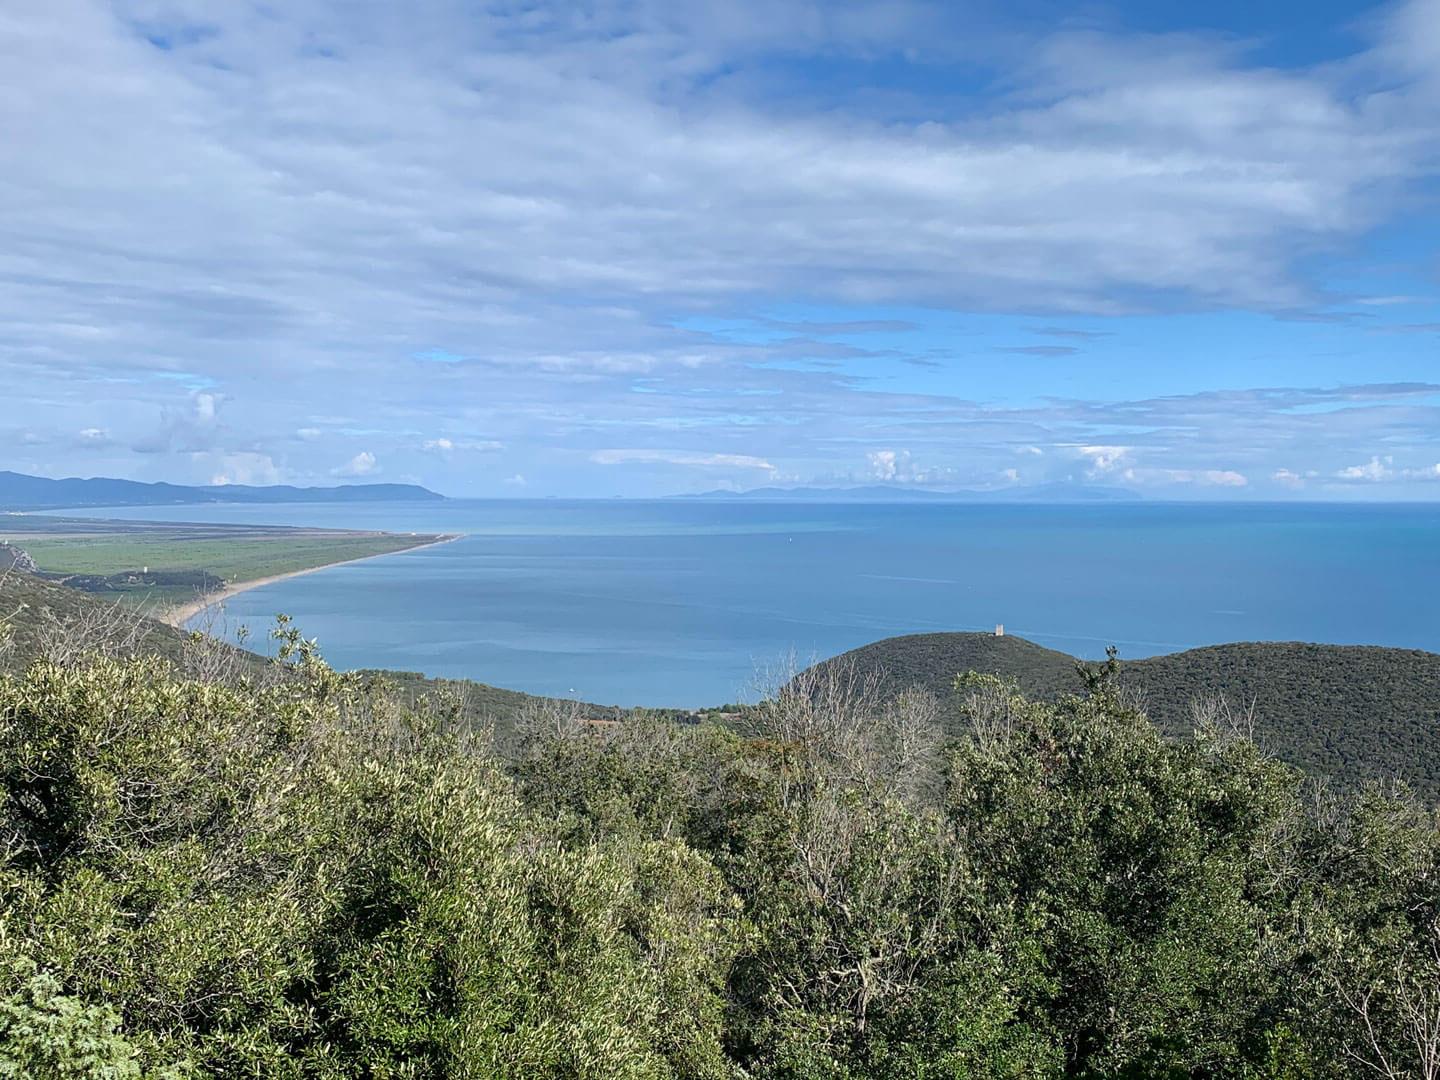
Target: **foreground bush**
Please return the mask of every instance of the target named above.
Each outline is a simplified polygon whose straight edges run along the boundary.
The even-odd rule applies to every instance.
[[[483,746],[438,718],[395,709],[379,693],[325,673],[257,691],[176,681],[160,664],[101,662],[77,669],[36,666],[24,679],[0,684],[6,847],[0,941],[11,958],[40,966],[75,999],[120,1010],[126,1034],[147,1063],[187,1065],[208,1074],[273,1076],[706,1075],[720,1071],[718,994],[728,962],[730,906],[718,876],[704,859],[676,843],[631,838],[568,851],[524,811]]]
[[[1210,724],[1189,741],[1165,741],[1097,675],[1087,695],[1037,706],[996,680],[968,679],[958,690],[971,734],[943,744],[933,698],[882,699],[873,683],[844,670],[793,683],[748,715],[746,731],[678,727],[647,717],[613,728],[554,711],[531,716],[513,760],[504,761],[442,705],[402,705],[381,684],[333,674],[301,647],[280,677],[226,683],[182,678],[160,660],[42,663],[0,685],[0,1076],[591,1077],[1440,1077],[1440,834],[1434,812],[1394,793],[1332,800],[1235,733]]]

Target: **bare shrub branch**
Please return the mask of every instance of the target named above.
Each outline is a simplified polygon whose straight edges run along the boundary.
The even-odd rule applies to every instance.
[[[1193,730],[1198,734],[1206,734],[1223,741],[1242,740],[1254,742],[1257,725],[1257,707],[1255,698],[1239,707],[1234,707],[1228,697],[1219,694],[1191,699],[1190,712]]]
[[[1440,919],[1432,920],[1422,956],[1416,964],[1411,957],[1401,956],[1384,976],[1361,989],[1347,987],[1342,979],[1335,979],[1335,987],[1348,1008],[1359,1020],[1363,1035],[1344,1046],[1348,1059],[1386,1080],[1440,1080]]]
[[[135,657],[146,651],[144,647],[150,631],[144,609],[126,606],[122,601],[97,602],[70,612],[60,613],[47,606],[37,609],[34,631],[34,651],[36,658],[63,666],[70,665],[90,656],[121,658]]]

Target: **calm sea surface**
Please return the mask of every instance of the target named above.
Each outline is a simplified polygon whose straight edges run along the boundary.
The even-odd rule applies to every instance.
[[[1440,649],[1440,506],[1196,505],[1041,506],[951,505],[826,505],[698,502],[458,501],[420,504],[145,507],[86,512],[95,516],[155,520],[264,523],[467,534],[453,544],[333,568],[259,588],[228,601],[225,622],[262,631],[277,611],[290,614],[336,666],[406,669],[605,703],[693,706],[747,697],[758,669],[773,668],[787,655],[826,656],[889,635],[924,631],[1005,629],[1051,647],[1094,658],[1113,642],[1128,658],[1233,640],[1302,640]]]

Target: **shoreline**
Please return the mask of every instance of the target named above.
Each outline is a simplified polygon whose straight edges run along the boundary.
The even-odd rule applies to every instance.
[[[173,606],[155,616],[157,620],[182,631],[189,620],[237,595],[250,590],[291,578],[309,574],[337,566],[383,558],[450,543],[463,538],[463,533],[441,535],[435,539],[408,547],[326,563],[293,571],[230,584],[195,600]]]

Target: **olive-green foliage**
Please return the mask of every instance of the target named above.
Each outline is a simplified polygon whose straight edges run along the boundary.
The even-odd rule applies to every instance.
[[[116,607],[112,602],[26,574],[0,571],[0,671],[23,671],[33,660],[62,651],[69,652],[72,646],[113,653],[152,654],[179,660],[188,635],[163,623]]]
[[[1436,1005],[1436,819],[1418,803],[1372,789],[1353,800],[1328,797],[1233,730],[1208,727],[1183,740],[1165,739],[1118,694],[1114,670],[1097,672],[1086,695],[1037,704],[994,677],[963,680],[956,697],[969,733],[942,751],[906,727],[919,705],[897,714],[854,669],[836,676],[850,688],[792,686],[751,713],[747,735],[648,724],[598,728],[552,715],[533,725],[517,767],[525,800],[561,822],[572,845],[618,836],[679,836],[713,860],[743,907],[744,929],[729,975],[725,1041],[730,1057],[754,1077],[1232,1077],[1250,1080],[1353,1075],[1386,1058],[1393,1076],[1426,1076],[1404,1020]],[[1355,1007],[1369,991],[1369,1018]]]
[[[1317,814],[1318,831],[1303,854],[1307,942],[1320,959],[1308,1003],[1316,1018],[1326,1051],[1360,1071],[1389,1070],[1391,1075],[1440,1076],[1440,832],[1434,812],[1371,788],[1347,807],[1322,803]]]
[[[1220,696],[1254,714],[1254,737],[1266,750],[1306,772],[1358,788],[1366,782],[1400,778],[1424,797],[1440,803],[1440,654],[1408,649],[1292,643],[1240,643],[1202,648],[1126,663],[1123,678],[1142,692],[1148,714],[1161,730],[1172,735],[1189,732],[1191,702]]]
[[[142,1066],[181,1063],[215,1076],[721,1076],[719,989],[727,966],[733,914],[718,876],[703,857],[672,841],[630,836],[569,848],[520,804],[486,748],[442,715],[392,706],[380,690],[326,671],[301,646],[296,676],[261,689],[180,681],[163,662],[101,660],[68,668],[39,663],[22,678],[0,679],[0,759],[5,847],[0,942],[9,961],[37,966],[76,1001],[117,1010]],[[108,1029],[101,1015],[73,1025],[78,1043]]]
[[[1348,1076],[1433,1077],[1440,1060],[1440,822],[1404,792],[1325,793],[1232,728],[1208,726],[1183,739],[1164,738],[1131,706],[1109,667],[1093,673],[1079,694],[1037,703],[996,677],[967,677],[953,691],[964,734],[943,740],[940,703],[921,693],[893,699],[855,667],[800,678],[745,715],[740,732],[637,715],[615,724],[551,702],[528,705],[510,761],[496,756],[457,699],[434,700],[327,669],[291,624],[281,623],[276,670],[263,680],[230,668],[223,679],[182,676],[162,658],[40,662],[0,683],[0,1076],[554,1077],[953,1078],[1174,1077],[1292,1080]]]

